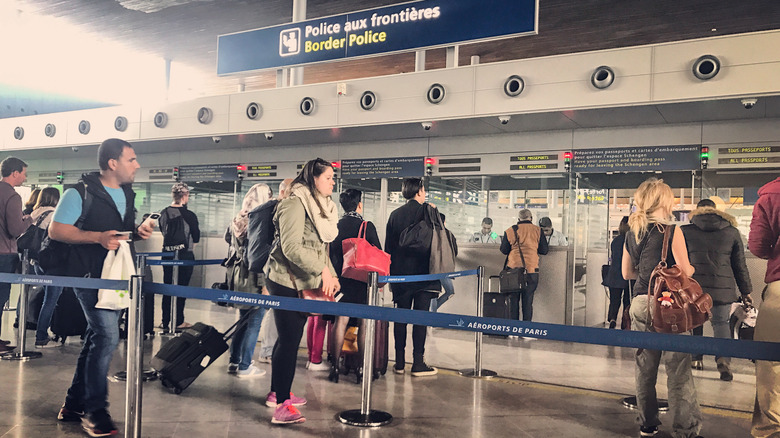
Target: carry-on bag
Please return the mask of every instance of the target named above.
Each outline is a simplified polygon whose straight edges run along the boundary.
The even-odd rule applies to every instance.
[[[56,305],[52,318],[50,328],[55,335],[54,340],[64,344],[68,336],[84,337],[87,327],[87,321],[79,301],[71,287],[64,287]]]
[[[373,365],[375,371],[378,375],[382,375],[386,374],[388,367],[388,341],[389,325],[388,321],[376,321],[375,328],[374,360]],[[342,355],[344,362],[341,370],[342,374],[346,375],[358,369],[363,366],[361,355],[356,351],[349,351],[342,350]]]
[[[212,326],[201,323],[197,323],[190,327],[183,330],[180,336],[175,337],[166,342],[153,358],[151,363],[153,368],[157,370],[163,386],[178,394],[191,385],[203,371],[228,350],[227,342],[232,338],[236,331],[246,325],[250,316],[260,308],[255,308],[253,312],[248,312],[226,331],[224,335]]]

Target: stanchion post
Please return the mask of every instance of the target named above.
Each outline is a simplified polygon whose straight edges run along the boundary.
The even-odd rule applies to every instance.
[[[371,406],[375,345],[376,320],[370,319],[366,319],[364,326],[366,331],[365,338],[365,351],[363,351],[363,372],[361,410],[349,410],[341,412],[338,417],[340,422],[350,425],[365,427],[376,427],[388,424],[392,421],[393,416],[384,411],[372,410]],[[368,278],[368,306],[375,306],[378,300],[378,277],[376,272],[370,272]]]
[[[131,304],[128,310],[127,329],[128,338],[126,398],[125,423],[125,437],[139,438],[141,434],[142,388],[142,377],[141,368],[143,360],[143,351],[142,347],[143,337],[143,294],[142,289],[143,275],[135,275],[131,278],[129,291],[131,299]],[[143,266],[140,259],[145,256],[139,256],[139,265]]]
[[[170,296],[170,303],[171,304],[170,311],[170,333],[175,335],[177,327],[179,323],[177,320],[177,296]],[[172,268],[172,285],[178,285],[179,269],[179,265],[173,265]],[[179,260],[180,256],[180,250],[176,250],[174,253],[174,260]]]
[[[482,369],[482,354],[483,334],[480,330],[475,333],[475,365],[474,369],[468,369],[460,370],[459,374],[463,376],[477,378],[491,378],[497,375],[496,371]],[[476,316],[480,318],[483,317],[484,299],[484,266],[479,266],[477,271],[477,291]]]
[[[11,352],[6,353],[0,356],[3,360],[10,360],[25,361],[43,356],[40,352],[30,351],[25,351],[26,345],[27,318],[29,289],[30,285],[26,284],[22,284],[19,302],[18,322],[17,343],[16,350]],[[22,275],[28,275],[29,260],[28,251],[26,248],[23,252],[22,265]]]

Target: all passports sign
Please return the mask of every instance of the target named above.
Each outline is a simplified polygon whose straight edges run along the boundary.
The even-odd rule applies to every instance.
[[[317,19],[218,36],[217,75],[227,75],[250,71],[377,55],[416,49],[437,47],[537,33],[538,17],[538,0],[423,0]]]

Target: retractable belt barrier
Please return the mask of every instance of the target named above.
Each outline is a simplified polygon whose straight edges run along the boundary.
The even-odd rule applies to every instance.
[[[143,282],[143,292],[230,303],[258,306],[276,309],[382,320],[410,324],[504,335],[515,335],[570,342],[671,351],[761,360],[780,361],[780,343],[687,336],[683,335],[627,331],[532,322],[413,310],[345,303],[320,301],[278,296],[274,296]],[[414,281],[420,281],[415,276]]]
[[[472,270],[468,270],[437,274],[414,275],[396,276],[378,276],[378,283],[394,283],[417,282],[438,280],[450,278],[450,279],[455,278],[474,275],[478,275],[479,270],[476,269]]]
[[[0,273],[0,283],[25,284],[33,285],[71,287],[85,289],[104,289],[125,290],[129,289],[129,280],[111,280],[80,277],[17,274],[9,273]]]
[[[774,361],[780,361],[780,343],[758,341],[738,340],[618,330],[521,321],[456,314],[440,313],[345,303],[317,301],[278,296],[270,296],[238,292],[144,282],[143,292],[229,303],[251,305],[293,311],[338,315],[419,325],[504,335],[515,335],[570,342],[671,351],[739,358]],[[55,276],[0,273],[0,282],[7,283],[62,286],[90,289],[128,289],[128,281]],[[420,281],[421,276],[391,277],[378,277],[385,282]],[[451,275],[462,276],[464,271],[459,273],[437,274],[432,277],[445,278]]]
[[[207,259],[205,260],[147,260],[146,264],[152,266],[150,265],[167,266],[186,266],[209,265],[216,265],[224,263],[224,259]]]
[[[175,254],[175,252],[139,252],[135,254],[138,256],[153,257],[173,257]]]

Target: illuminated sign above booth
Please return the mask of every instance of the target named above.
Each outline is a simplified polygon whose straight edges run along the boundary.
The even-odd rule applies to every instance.
[[[416,49],[448,46],[469,42],[483,41],[537,33],[538,17],[538,0],[493,0],[488,2],[476,0],[420,0],[396,5],[224,35],[218,36],[217,75],[227,75],[250,71],[385,54]]]
[[[724,145],[712,146],[710,149],[712,158],[710,167],[716,169],[770,167],[780,167],[780,145],[776,144],[741,144],[739,145]]]
[[[590,173],[666,171],[687,170],[697,170],[701,168],[700,155],[700,145],[677,145],[675,146],[658,146],[597,149],[585,149],[574,151],[573,158],[573,168],[574,172]]]

